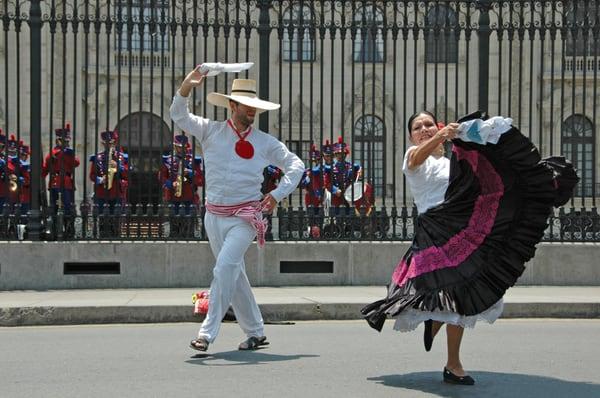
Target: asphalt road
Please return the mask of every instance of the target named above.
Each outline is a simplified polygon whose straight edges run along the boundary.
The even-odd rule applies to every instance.
[[[256,352],[238,352],[237,345],[244,337],[236,324],[225,324],[217,341],[210,346],[208,354],[197,354],[188,348],[189,340],[195,336],[198,324],[175,324],[112,325],[0,328],[0,397],[7,397],[353,397],[567,397],[571,398],[600,397],[600,320],[501,320],[492,325],[481,324],[465,333],[462,355],[463,365],[477,381],[473,387],[446,385],[441,380],[441,371],[445,362],[445,335],[437,335],[432,352],[426,353],[422,346],[422,327],[415,332],[402,334],[392,330],[390,321],[381,335],[359,321],[300,322],[293,325],[268,325],[266,331],[272,345]]]

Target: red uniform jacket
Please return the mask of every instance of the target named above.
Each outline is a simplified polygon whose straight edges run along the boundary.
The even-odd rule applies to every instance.
[[[31,175],[30,163],[28,161],[24,161],[20,160],[21,174],[21,179],[19,199],[20,203],[27,203],[27,204],[31,202],[31,191],[30,187]]]
[[[172,186],[182,171],[181,158],[177,156],[167,155],[163,155],[161,168],[158,174],[159,180],[163,189],[163,198],[165,202],[189,202],[196,203],[200,200],[196,192],[199,187],[203,186],[204,182],[202,171],[202,159],[200,156],[192,157],[192,154],[188,153],[183,164],[183,181],[182,194],[178,198],[175,194],[177,190]]]
[[[22,173],[21,163],[19,159],[15,157],[8,157],[8,161],[3,157],[0,161],[0,197],[6,198],[8,203],[19,203],[19,193],[23,186],[23,183],[25,179]],[[19,188],[15,191],[10,191],[10,176],[14,174],[17,178],[16,182],[17,182]]]
[[[8,194],[8,177],[6,159],[3,155],[3,153],[0,153],[0,198],[6,198]],[[1,213],[2,209],[0,209]]]
[[[331,191],[332,195],[332,205],[335,207],[348,205],[344,197],[345,190],[352,185],[361,166],[356,163],[354,164],[346,161],[340,162],[334,162],[331,175],[332,181]],[[340,192],[341,196],[337,196],[338,192]]]
[[[323,172],[322,167],[318,165],[310,169],[306,169],[301,182],[301,187],[306,189],[305,196],[305,205],[317,207],[321,206],[324,196],[324,185]]]
[[[55,188],[62,188],[71,190],[75,190],[73,176],[74,169],[79,166],[80,162],[78,157],[76,157],[72,148],[63,148],[57,146],[48,154],[44,160],[42,168],[42,175],[44,178],[50,173],[50,180],[48,185],[48,189]]]
[[[102,177],[106,177],[107,170],[107,165],[106,158],[109,151],[104,151],[90,157],[90,167],[89,178],[94,184],[94,194],[96,198],[108,200],[121,199],[124,204],[127,200],[128,182],[128,174],[129,168],[128,159],[128,155],[120,149],[115,149],[113,153],[113,158],[117,163],[117,170],[113,177],[113,181],[110,190],[107,190],[107,179],[101,182]]]

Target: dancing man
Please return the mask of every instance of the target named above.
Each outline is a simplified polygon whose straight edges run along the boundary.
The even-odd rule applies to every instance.
[[[216,262],[211,285],[208,313],[198,333],[198,337],[190,342],[192,349],[206,351],[208,347],[217,337],[223,317],[231,302],[238,322],[248,338],[239,345],[239,350],[252,350],[268,343],[264,334],[264,323],[245,271],[244,255],[256,235],[259,247],[263,246],[266,224],[261,212],[271,212],[279,201],[288,195],[297,187],[304,170],[304,163],[282,143],[272,136],[259,130],[252,125],[257,114],[264,111],[279,109],[280,105],[259,99],[256,94],[256,84],[254,80],[234,79],[230,95],[210,93],[206,100],[213,105],[230,108],[231,116],[227,121],[215,121],[191,114],[188,109],[188,97],[193,88],[201,85],[206,77],[197,67],[187,75],[175,96],[170,111],[172,120],[183,130],[195,136],[202,147],[205,165],[206,191],[206,204],[205,227]],[[263,169],[271,164],[282,169],[284,174],[276,189],[263,196],[260,191],[263,178]],[[222,167],[225,160],[228,167]]]

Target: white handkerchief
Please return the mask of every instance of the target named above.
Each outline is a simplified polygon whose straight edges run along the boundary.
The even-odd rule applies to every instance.
[[[198,69],[200,73],[204,74],[207,76],[215,76],[222,72],[231,73],[235,73],[243,71],[250,68],[255,64],[252,62],[248,62],[246,63],[204,63],[200,65]]]
[[[457,138],[467,142],[474,142],[480,144],[484,144],[488,143],[497,144],[500,138],[500,136],[510,130],[512,126],[512,119],[499,116],[495,116],[486,120],[478,119],[469,120],[459,125]]]

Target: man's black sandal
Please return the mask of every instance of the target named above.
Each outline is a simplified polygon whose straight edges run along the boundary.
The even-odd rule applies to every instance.
[[[209,342],[204,338],[200,337],[196,339],[190,341],[190,347],[195,350],[204,352],[208,350],[207,349],[209,345]]]
[[[261,346],[267,345],[270,343],[266,341],[266,336],[259,337],[253,337],[255,336],[250,337],[241,343],[240,344],[238,348],[240,350],[255,350],[257,349]]]

